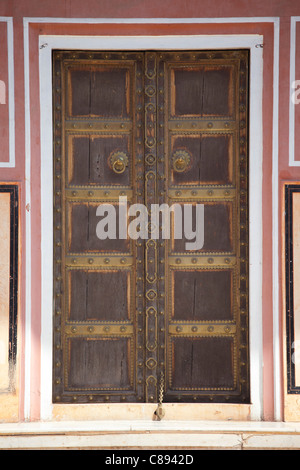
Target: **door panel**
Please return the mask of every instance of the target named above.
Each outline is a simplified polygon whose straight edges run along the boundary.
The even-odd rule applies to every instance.
[[[178,321],[211,321],[211,312],[214,312],[214,319],[217,321],[231,321],[233,317],[233,275],[232,271],[223,269],[219,270],[202,271],[196,270],[185,270],[173,272],[172,287],[172,296],[173,300],[172,313],[173,320]]]
[[[54,157],[54,369],[53,401],[66,403],[111,402],[154,402],[158,400],[158,390],[162,379],[165,402],[249,402],[248,301],[248,167],[247,159],[248,125],[248,51],[137,52],[57,51],[53,55]],[[129,207],[137,202],[148,210],[147,237],[131,238],[121,225],[134,219]],[[200,235],[201,228],[195,214],[200,204],[204,209],[203,242],[191,248],[191,230]],[[193,216],[187,231],[185,213],[187,204]],[[181,221],[182,237],[177,237],[175,220]],[[153,204],[158,205],[158,218],[152,220]],[[169,208],[175,205],[180,212],[178,220]],[[170,221],[170,233],[164,229]],[[169,209],[163,213],[163,204]]]
[[[81,253],[104,252],[127,253],[130,251],[130,239],[120,239],[116,237],[119,232],[119,207],[117,203],[113,202],[110,203],[110,212],[113,216],[108,218],[105,208],[108,203],[96,202],[78,202],[72,201],[72,203],[66,205],[68,220],[68,246],[70,253]],[[115,233],[115,238],[106,238],[100,239],[97,234],[98,224],[103,225],[103,238],[108,230]],[[101,216],[97,215],[99,206],[104,208],[100,211]]]
[[[120,321],[130,321],[131,309],[130,287],[132,283],[130,276],[130,271],[121,271],[113,270],[109,272],[97,270],[74,270],[69,272],[68,284],[69,294],[69,320],[72,321]]]
[[[171,135],[171,145],[172,165],[170,166],[171,176],[171,184],[178,185],[185,185],[216,184],[225,185],[232,184],[233,172],[233,138],[232,134],[218,134],[216,137],[208,134],[191,134],[187,136],[187,132],[185,136],[177,135]],[[179,171],[176,167],[176,162],[182,153],[187,156],[188,162],[188,167],[183,171]]]
[[[234,87],[233,83],[234,67],[223,63],[221,66],[208,64],[202,61],[203,65],[188,62],[179,66],[174,65],[169,68],[170,76],[170,107],[172,116],[231,116],[233,112],[234,106],[233,99]]]
[[[67,380],[67,385],[70,390],[87,390],[91,392],[100,389],[109,391],[116,390],[130,390],[131,386],[130,381],[130,345],[130,340],[127,338],[92,338],[86,339],[79,337],[69,339],[68,358],[70,365],[70,371]]]
[[[120,117],[124,118],[130,115],[132,110],[132,106],[130,90],[131,71],[129,67],[120,67],[120,65],[103,65],[102,67],[98,64],[93,64],[92,62],[78,66],[72,66],[68,67],[66,75],[68,82],[68,112],[69,116],[83,116]]]
[[[69,159],[68,177],[70,186],[85,185],[110,186],[114,185],[119,186],[128,186],[131,184],[132,162],[128,157],[132,153],[130,143],[130,135],[119,136],[117,137],[109,135],[94,135],[84,136],[80,135],[71,135],[69,141],[69,150],[70,154]],[[118,156],[122,156],[126,161],[126,167],[123,173],[115,173],[112,169],[112,165]]]

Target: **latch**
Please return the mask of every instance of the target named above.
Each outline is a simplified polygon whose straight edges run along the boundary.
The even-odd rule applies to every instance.
[[[153,420],[159,421],[162,420],[165,415],[165,411],[162,406],[163,397],[164,389],[164,375],[162,371],[161,373],[160,382],[159,397],[158,404],[156,409],[154,412]]]

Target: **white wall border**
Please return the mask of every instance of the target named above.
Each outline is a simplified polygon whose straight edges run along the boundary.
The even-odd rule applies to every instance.
[[[116,37],[40,36],[40,87],[41,117],[41,183],[42,193],[41,197],[42,211],[42,307],[41,396],[41,419],[52,419],[52,407],[51,402],[52,378],[48,371],[52,369],[52,257],[53,250],[52,233],[53,228],[52,217],[52,137],[52,73],[51,69],[52,49],[80,49],[115,50],[119,49],[134,50],[143,50],[149,48],[157,50],[178,49],[205,49],[250,48],[251,52],[250,103],[250,175],[250,275],[250,365],[252,408],[251,418],[258,421],[261,417],[262,407],[262,282],[262,48],[257,46],[262,43],[262,36],[256,35],[216,35],[212,36],[158,36]]]
[[[273,353],[274,375],[274,420],[279,422],[282,418],[282,403],[281,347],[282,339],[280,335],[280,326],[281,324],[279,310],[279,241],[279,199],[280,195],[278,190],[279,166],[278,152],[279,146],[279,57],[280,35],[280,20],[278,18],[274,20],[274,41],[273,64],[273,108],[272,143],[272,289],[273,311]]]
[[[0,162],[0,168],[15,168],[15,109],[14,86],[14,56],[13,17],[0,17],[0,22],[7,22],[7,49],[8,61],[7,65],[8,69],[8,101],[9,123],[9,162]]]

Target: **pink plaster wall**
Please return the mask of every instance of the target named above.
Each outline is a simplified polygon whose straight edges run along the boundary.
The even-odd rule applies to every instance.
[[[32,255],[31,265],[32,269],[32,311],[31,420],[40,419],[40,369],[41,287],[40,270],[41,256],[40,249],[41,227],[40,198],[40,142],[38,60],[38,34],[122,35],[177,34],[238,34],[255,33],[264,35],[263,110],[263,123],[264,127],[263,142],[264,147],[263,154],[263,327],[264,361],[263,378],[264,400],[264,420],[272,420],[274,415],[273,367],[272,244],[272,127],[273,73],[273,25],[269,23],[255,22],[255,16],[280,17],[279,134],[279,188],[283,180],[300,181],[300,168],[288,167],[289,131],[288,125],[289,109],[289,85],[290,16],[300,15],[300,2],[296,0],[228,0],[204,0],[200,1],[170,0],[151,0],[151,2],[143,0],[71,0],[25,0],[21,1],[1,0],[0,5],[0,16],[12,16],[14,21],[15,120],[16,136],[16,167],[12,169],[0,169],[0,180],[5,181],[16,181],[21,183],[21,266],[20,333],[24,336],[25,292],[25,202],[24,195],[25,173],[25,137],[23,17],[60,17],[75,18],[94,17],[110,18],[217,17],[253,17],[253,23],[245,24],[137,25],[98,25],[31,24],[30,29],[30,96],[31,118],[31,209]],[[23,405],[25,350],[22,342],[20,354],[20,419],[23,419]],[[297,31],[297,47],[296,78],[300,79],[300,33],[298,24]],[[7,125],[3,125],[0,132],[1,146],[7,132]],[[296,131],[296,158],[300,160],[299,147],[299,138]],[[281,260],[282,235],[280,230],[279,235],[280,245],[278,255]],[[296,126],[300,123],[300,106],[296,113]],[[279,291],[281,313],[284,299]],[[279,221],[283,210],[280,197]],[[0,61],[5,61],[5,52],[1,52]],[[280,264],[280,281],[283,277]],[[0,40],[2,32],[0,23]],[[2,123],[0,115],[0,127]]]

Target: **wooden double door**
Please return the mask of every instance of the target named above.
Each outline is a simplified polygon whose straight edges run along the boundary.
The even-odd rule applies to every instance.
[[[57,51],[53,53],[54,179],[54,269],[53,401],[66,403],[129,402],[156,402],[162,390],[164,402],[249,402],[248,305],[248,180],[247,176],[248,106],[248,50],[236,51],[135,52]],[[175,236],[177,220],[182,221],[182,236]],[[139,217],[143,211],[149,215],[143,227]],[[185,211],[193,217],[189,229]],[[150,219],[156,206],[158,219]],[[165,229],[170,220],[170,231]]]

